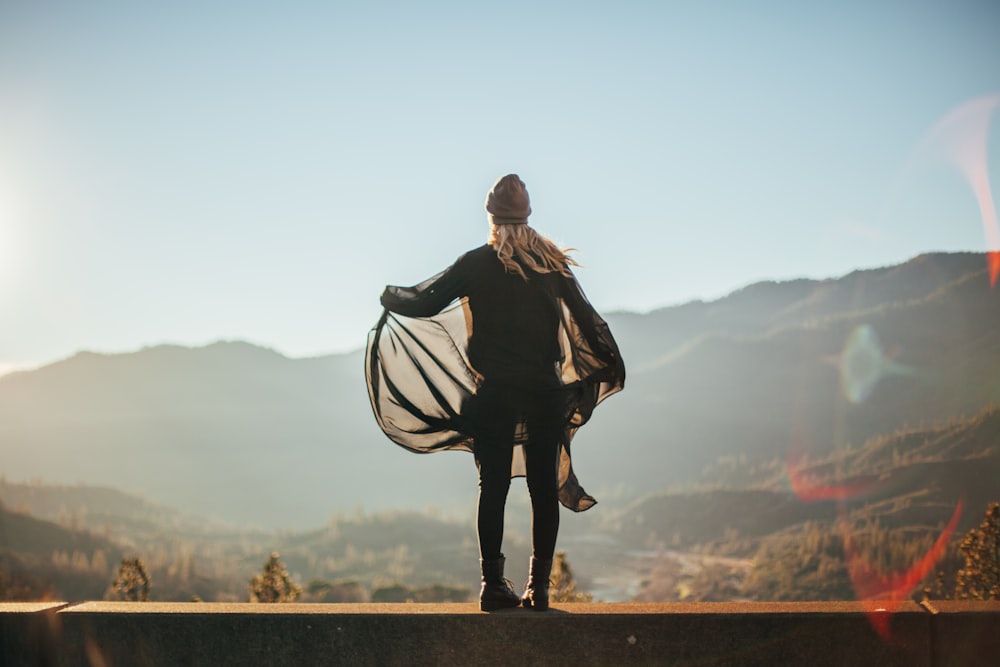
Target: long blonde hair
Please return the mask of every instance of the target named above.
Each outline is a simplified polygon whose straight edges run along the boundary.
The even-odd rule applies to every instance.
[[[569,267],[579,265],[568,253],[576,250],[571,248],[559,249],[553,242],[537,232],[527,224],[491,224],[488,243],[496,250],[498,257],[508,272],[516,273],[526,280],[527,276],[521,264],[538,273],[557,272],[568,277],[572,276]]]

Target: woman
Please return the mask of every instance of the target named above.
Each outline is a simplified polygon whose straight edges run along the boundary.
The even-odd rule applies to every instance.
[[[484,611],[522,605],[542,611],[548,608],[549,578],[559,524],[559,502],[575,511],[585,510],[597,502],[579,486],[571,466],[570,443],[575,431],[588,420],[597,403],[623,388],[625,371],[618,348],[606,324],[586,300],[570,269],[575,261],[528,225],[530,202],[524,183],[513,173],[497,180],[485,202],[491,232],[487,244],[464,254],[447,270],[412,288],[387,286],[380,299],[386,311],[369,337],[366,360],[369,394],[378,424],[389,437],[407,449],[422,453],[448,449],[473,451],[479,472],[478,532],[482,578],[479,607]],[[503,576],[505,558],[501,551],[505,504],[511,477],[526,475],[532,510],[532,553],[529,579],[523,596],[515,593]]]

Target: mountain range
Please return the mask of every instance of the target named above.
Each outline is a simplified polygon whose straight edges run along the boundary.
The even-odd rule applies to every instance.
[[[644,313],[605,313],[629,369],[626,390],[603,404],[574,442],[574,464],[582,483],[614,512],[645,496],[669,490],[787,484],[787,467],[810,461],[854,461],[835,458],[871,441],[972,416],[1000,401],[1000,292],[990,286],[983,253],[927,254],[896,266],[854,272],[836,279],[757,283],[712,302],[694,302]],[[81,353],[44,367],[0,376],[0,473],[11,479],[110,486],[140,495],[149,502],[243,526],[296,529],[323,524],[331,514],[357,508],[470,508],[477,489],[472,457],[458,452],[417,457],[394,446],[377,429],[367,400],[361,352],[291,360],[274,351],[241,342],[220,342],[199,348],[162,345],[122,354]],[[921,445],[903,440],[894,446],[898,457]]]

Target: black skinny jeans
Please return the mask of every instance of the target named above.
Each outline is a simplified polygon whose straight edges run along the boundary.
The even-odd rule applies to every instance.
[[[523,419],[528,429],[529,439],[524,445],[527,484],[532,508],[532,553],[535,558],[546,560],[553,558],[559,525],[558,476],[558,444],[563,425],[557,392],[528,392],[508,390],[492,390],[484,387],[477,398],[481,427],[475,443],[476,460],[479,471],[479,495],[477,521],[480,555],[485,561],[500,558],[503,534],[505,505],[510,485],[511,465],[516,425]]]

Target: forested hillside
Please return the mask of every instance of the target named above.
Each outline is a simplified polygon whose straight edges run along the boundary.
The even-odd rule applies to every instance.
[[[714,302],[686,304],[646,313],[607,313],[628,365],[627,389],[602,405],[574,442],[574,464],[582,482],[602,502],[593,510],[564,520],[561,537],[584,583],[611,599],[796,599],[856,595],[847,567],[860,559],[884,573],[907,568],[955,519],[953,540],[976,522],[987,503],[1000,499],[1000,290],[990,287],[982,253],[924,255],[899,266],[855,272],[837,279],[754,284]],[[378,431],[367,402],[360,353],[296,360],[243,342],[221,342],[197,349],[163,345],[123,354],[82,353],[45,367],[0,377],[0,548],[6,573],[23,572],[32,592],[55,586],[65,596],[97,594],[122,556],[144,557],[163,599],[243,599],[247,580],[276,549],[313,598],[366,597],[393,585],[463,587],[477,578],[472,511],[477,488],[473,457],[458,452],[419,457],[395,447]],[[513,485],[508,548],[525,551],[527,530],[523,483]],[[523,575],[524,559],[511,562],[515,579]]]
[[[905,428],[971,415],[1000,400],[997,378],[1000,373],[1000,291],[990,288],[982,254],[926,255],[896,267],[856,272],[836,280],[755,284],[712,303],[693,303],[643,314],[608,314],[629,368],[627,390],[609,400],[579,434],[574,458],[581,481],[594,493],[612,491],[623,500],[696,482],[705,469],[733,457],[753,466],[798,453],[821,455]],[[421,458],[398,449],[378,431],[367,403],[360,353],[298,360],[243,343],[219,343],[202,348],[159,346],[117,355],[84,353],[40,369],[0,377],[0,471],[11,479],[112,486],[183,511],[243,525],[307,529],[333,514],[360,506],[377,511],[402,507],[466,507],[476,493],[472,457],[449,453]]]

